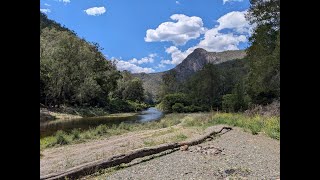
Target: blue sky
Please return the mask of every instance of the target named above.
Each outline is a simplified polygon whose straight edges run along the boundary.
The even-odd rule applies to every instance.
[[[168,70],[174,67],[196,48],[200,47],[210,51],[216,51],[216,52],[228,50],[241,49],[248,47],[248,38],[253,27],[245,20],[244,16],[250,4],[248,0],[138,0],[40,0],[40,10],[47,14],[48,18],[52,19],[74,31],[81,37],[85,38],[88,42],[97,42],[103,48],[102,52],[109,59],[116,59],[118,69],[122,70],[126,69],[134,73],[140,72],[144,72],[148,73]]]

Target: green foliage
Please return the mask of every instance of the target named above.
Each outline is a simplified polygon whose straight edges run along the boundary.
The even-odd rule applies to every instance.
[[[180,133],[175,136],[171,138],[173,139],[170,139],[175,142],[177,142],[185,140],[188,138],[185,134]]]
[[[55,144],[64,145],[69,144],[69,141],[66,137],[66,135],[63,131],[59,130],[55,135],[56,140]]]
[[[197,106],[193,104],[189,106],[185,106],[184,108],[184,112],[194,112],[204,111],[208,110],[199,106]]]
[[[144,101],[144,91],[141,80],[132,77],[130,73],[126,71],[121,74],[116,68],[115,63],[107,60],[101,52],[102,48],[96,43],[90,43],[77,37],[75,33],[55,22],[47,18],[46,14],[40,13],[40,103],[50,106],[58,106],[62,105],[84,107],[104,108],[102,111],[116,112],[140,110],[146,106],[128,102],[129,101],[140,103]],[[100,115],[90,110],[83,112],[85,116]]]
[[[280,97],[280,0],[272,0],[268,1],[258,0],[251,0],[251,4],[247,18],[251,23],[255,23],[257,25],[253,34],[250,38],[251,45],[247,51],[247,57],[249,61],[249,71],[247,83],[248,87],[247,93],[248,92],[254,104],[267,104]]]
[[[236,60],[230,61],[216,65],[210,64],[205,65],[203,69],[199,71],[194,74],[185,82],[178,82],[171,73],[171,76],[167,75],[163,80],[165,83],[171,86],[176,82],[175,88],[166,87],[171,90],[169,92],[182,92],[188,100],[187,102],[178,102],[175,98],[171,97],[170,93],[164,96],[161,102],[158,107],[163,110],[167,112],[172,112],[172,106],[176,103],[181,103],[185,106],[183,112],[191,112],[208,111],[212,109],[221,109],[223,99],[223,95],[231,93],[237,83],[239,83],[247,72],[247,66],[246,61],[242,59],[240,60]],[[245,109],[247,107],[242,105],[242,109]],[[162,88],[166,89],[165,87]],[[178,93],[171,93],[176,94]]]
[[[136,78],[134,78],[134,79],[128,82],[125,89],[124,88],[123,95],[123,99],[128,100],[142,102],[144,99],[144,90],[142,86],[142,81],[140,79]]]
[[[222,107],[222,109],[228,112],[235,112],[242,111],[246,110],[249,106],[250,102],[250,98],[249,97],[245,92],[244,86],[243,82],[239,82],[235,87],[232,94],[227,94],[223,96]]]
[[[76,140],[80,138],[80,130],[78,129],[74,129],[74,131],[73,129],[71,133],[72,135],[72,140]]]
[[[173,110],[173,105],[175,105],[177,103],[182,104],[182,108],[183,110],[183,106],[188,105],[190,104],[190,100],[188,98],[186,94],[182,93],[175,93],[173,94],[169,94],[165,95],[161,103],[162,103],[161,107],[163,111],[168,112],[172,112]]]
[[[184,112],[184,105],[181,103],[175,103],[172,107],[172,111],[174,112],[178,112],[179,113]]]
[[[101,48],[96,44],[92,44],[88,43],[84,40],[80,39],[68,31],[58,31],[55,29],[44,28],[40,36],[40,95],[40,102],[47,105],[56,105],[67,104],[71,105],[104,106],[108,103],[108,94],[116,88],[117,81],[120,77],[119,73],[112,62],[106,60],[99,50]]]
[[[170,127],[179,124],[185,115],[181,114],[169,114],[164,117],[161,121],[154,121],[141,124],[132,123],[134,124],[123,123],[123,122],[118,125],[114,124],[110,127],[106,125],[100,125],[94,128],[89,128],[91,129],[83,131],[77,130],[73,130],[70,134],[62,131],[58,131],[54,136],[50,136],[46,137],[40,139],[40,149],[42,149],[50,147],[82,142],[86,140],[92,139],[96,139],[102,137],[117,135],[123,134],[130,131],[135,131],[152,129],[156,129]]]

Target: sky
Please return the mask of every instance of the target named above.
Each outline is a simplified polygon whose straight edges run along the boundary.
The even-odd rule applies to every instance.
[[[212,52],[218,52],[229,50],[245,49],[249,46],[248,39],[252,31],[252,27],[245,18],[245,14],[250,5],[249,0],[136,0],[40,0],[40,11],[47,14],[48,18],[54,20],[59,23],[76,32],[78,36],[85,39],[89,42],[96,42],[103,48],[102,53],[110,60],[116,60],[116,65],[119,70],[127,70],[133,73],[138,73],[142,72],[149,73],[165,71],[173,68],[197,48],[202,48]]]

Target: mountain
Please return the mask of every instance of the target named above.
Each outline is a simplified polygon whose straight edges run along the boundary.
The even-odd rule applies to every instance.
[[[191,75],[200,70],[207,64],[211,63],[212,64],[224,64],[229,61],[238,59],[242,59],[246,56],[245,50],[232,50],[221,52],[209,52],[201,48],[197,48],[190,54],[179,64],[174,68],[170,70],[164,72],[145,74],[147,73],[142,73],[132,74],[136,77],[140,78],[143,82],[144,89],[148,92],[151,93],[154,98],[156,97],[160,89],[160,86],[162,82],[162,75],[169,73],[175,73],[178,81],[182,82],[189,78]],[[228,68],[233,66],[227,65],[222,66]]]
[[[141,73],[133,74],[133,76],[138,78],[142,80],[143,84],[143,88],[148,92],[151,93],[153,99],[155,99],[156,96],[160,89],[160,86],[162,82],[162,76],[167,72],[160,72],[158,73],[148,73],[150,74],[145,73]]]
[[[199,70],[201,70],[204,66],[205,65],[209,63],[214,64],[218,64],[231,60],[244,58],[246,54],[244,50],[236,50],[220,52],[209,52],[204,49],[200,48],[197,48],[190,54],[179,64],[174,68],[169,71],[175,71],[176,73],[177,80],[182,81],[183,81]]]

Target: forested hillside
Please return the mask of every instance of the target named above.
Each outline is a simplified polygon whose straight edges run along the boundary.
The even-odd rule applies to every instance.
[[[121,72],[117,70],[115,64],[104,57],[98,44],[88,42],[84,39],[78,37],[75,33],[55,22],[47,18],[46,15],[40,12],[40,103],[49,106],[59,106],[61,105],[87,107],[99,107],[111,112],[131,111],[137,108],[132,106],[144,102],[144,91],[140,80],[132,78],[130,73],[126,72]],[[125,89],[122,85],[126,84]]]
[[[203,54],[206,54],[205,50],[197,49],[191,54],[179,65],[175,69],[183,69],[183,71],[170,71],[163,75],[163,84],[162,84],[159,98],[161,102],[159,107],[165,111],[170,112],[182,112],[207,111],[213,109],[220,109],[233,112],[243,111],[251,107],[258,105],[266,105],[276,101],[280,101],[280,1],[270,1],[252,0],[251,5],[246,18],[255,26],[252,36],[250,38],[251,45],[246,51],[246,55],[242,60],[228,61],[215,66],[214,63],[201,63],[205,66],[194,74],[195,70],[200,68],[199,62],[203,62]],[[184,68],[181,68],[182,64],[186,64]],[[189,78],[185,78],[187,74]]]

